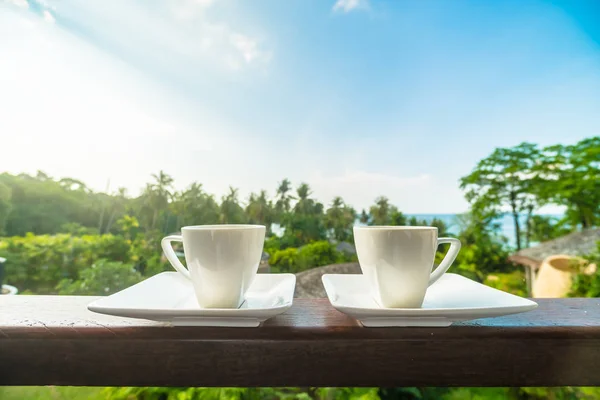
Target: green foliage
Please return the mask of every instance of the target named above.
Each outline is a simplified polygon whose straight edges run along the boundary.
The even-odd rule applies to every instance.
[[[348,241],[353,241],[353,228],[357,215],[355,210],[351,207],[345,204],[342,198],[338,196],[333,199],[331,206],[326,212],[325,219],[325,226],[327,229],[330,236],[334,239],[341,242]]]
[[[12,189],[8,186],[0,181],[0,236],[4,233],[5,226],[12,207],[11,202],[12,193]]]
[[[124,264],[121,262],[113,262],[102,259],[81,271],[77,280],[69,279],[62,279],[57,286],[58,294],[63,295],[109,295],[124,289],[141,281],[143,278],[141,274],[135,270],[131,264]]]
[[[104,393],[106,389],[94,387],[80,387],[58,386],[28,386],[24,387],[12,386],[2,386],[0,389],[0,399],[5,400],[93,400],[109,400]]]
[[[413,226],[432,226],[438,228],[438,237],[448,236],[448,227],[444,221],[438,218],[434,218],[430,221],[424,220],[426,219],[420,220],[414,216],[408,220],[408,225]]]
[[[270,255],[273,255],[275,252],[284,248],[282,245],[282,240],[279,236],[271,235],[265,239],[264,249],[263,250]]]
[[[506,273],[488,274],[483,283],[489,286],[518,296],[527,297],[527,290],[524,270],[523,267],[516,267],[513,272]]]
[[[451,270],[476,281],[483,282],[486,276],[491,273],[504,273],[514,271],[516,267],[508,262],[508,252],[502,238],[495,234],[497,227],[489,215],[481,215],[476,211],[464,214],[456,217],[461,230],[458,237],[462,245],[461,249]],[[436,262],[439,263],[443,257],[444,252],[436,254]]]
[[[383,400],[408,400],[425,399],[429,398],[427,388],[405,387],[407,388],[381,388],[378,392],[379,397]],[[440,393],[435,393],[438,395]],[[438,397],[434,397],[437,399]]]
[[[539,387],[517,388],[437,388],[433,387],[381,388],[201,388],[124,387],[120,388],[111,387],[105,388],[41,386],[42,387],[0,387],[0,399],[5,400],[44,400],[48,399],[65,400],[221,400],[388,400],[460,400],[464,399],[479,400],[543,400],[547,399],[560,400],[594,400],[600,398],[600,388],[592,387],[563,387],[543,388]]]
[[[591,297],[595,298],[600,297],[600,273],[597,272],[592,275],[590,275],[579,273],[574,275],[571,290],[568,296],[571,297]]]
[[[311,193],[310,188],[307,184],[303,183],[297,189],[298,200],[291,211],[282,216],[282,225],[285,230],[282,240],[284,247],[298,247],[312,242],[326,239],[326,230],[324,224],[324,214],[323,205],[310,197]]]
[[[161,230],[166,233],[167,229],[166,226],[168,222],[168,206],[173,197],[172,190],[172,186],[174,181],[172,177],[168,175],[161,170],[158,174],[152,174],[153,182],[147,183],[142,195],[136,201],[136,207],[139,211],[139,217],[142,224],[150,230]]]
[[[129,215],[125,215],[120,219],[116,223],[118,230],[127,240],[131,240],[137,236],[140,231],[140,226],[138,220],[134,217]]]
[[[75,236],[90,235],[95,235],[100,234],[96,228],[85,227],[80,224],[75,222],[63,224],[60,228],[60,233],[65,233],[70,234]]]
[[[336,400],[379,400],[379,388],[321,388],[317,389],[316,393],[319,399]]]
[[[173,229],[178,229],[182,226],[208,224],[215,224],[219,223],[220,217],[220,208],[213,196],[204,191],[201,184],[194,182],[187,189],[182,192],[178,192],[173,195],[173,199],[169,206],[172,213],[176,218],[176,225]]]
[[[582,140],[574,145],[556,145],[545,148],[539,169],[542,170],[543,184],[539,186],[543,189],[540,196],[546,201],[567,207],[567,216],[574,227],[578,225],[584,228],[600,225],[600,184],[598,180],[600,173],[600,135]]]
[[[560,237],[568,234],[571,230],[567,224],[567,220],[558,220],[557,218],[553,217],[538,215],[533,215],[530,219],[529,224],[530,240],[536,242],[542,242]]]
[[[145,276],[151,276],[166,270],[171,270],[172,268],[163,256],[160,244],[163,234],[158,231],[152,231],[141,234],[138,234],[134,240],[130,241],[131,245],[130,250],[128,254],[130,262],[134,265],[135,269]]]
[[[588,262],[578,266],[579,270],[573,277],[571,289],[568,295],[570,297],[600,297],[600,242],[598,242],[598,247],[595,252],[583,258]],[[584,273],[584,269],[588,268],[590,264],[596,264],[596,271],[591,274]]]
[[[108,398],[115,400],[233,400],[306,400],[312,399],[333,400],[378,400],[377,388],[255,388],[157,388],[153,387],[147,388],[135,388],[126,387],[122,388],[105,388],[102,393]]]
[[[122,388],[106,388],[103,393],[110,399],[117,400],[129,400],[133,399],[140,400],[246,400],[261,399],[260,395],[261,389],[225,388],[172,388],[150,387],[146,388],[134,387],[124,387]]]
[[[241,224],[247,221],[246,216],[243,209],[240,205],[238,199],[238,190],[230,186],[229,193],[225,196],[223,196],[222,201],[220,208],[220,223],[227,224]]]
[[[472,172],[461,179],[460,188],[466,190],[465,196],[473,208],[483,214],[486,213],[495,216],[501,215],[504,207],[509,207],[513,216],[517,243],[517,249],[521,249],[521,229],[519,219],[519,213],[528,212],[534,209],[538,198],[536,190],[539,186],[539,181],[537,177],[537,160],[542,156],[536,144],[522,143],[520,145],[510,148],[496,148],[492,154],[479,162]]]
[[[600,137],[592,137],[581,141],[573,145],[556,145],[547,147],[541,150],[534,144],[526,143],[510,148],[498,148],[488,157],[480,161],[471,173],[461,179],[461,188],[466,190],[466,198],[471,204],[472,210],[491,218],[498,217],[508,208],[512,214],[516,230],[517,249],[521,248],[523,238],[527,247],[531,241],[541,241],[560,236],[575,227],[589,228],[600,224],[600,185],[597,180],[600,175]],[[567,207],[566,220],[557,223],[543,217],[533,215],[534,210],[539,206],[550,203]],[[524,235],[520,226],[519,215],[525,213],[527,217]]]
[[[288,179],[283,179],[278,185],[276,192],[276,201],[274,207],[274,222],[282,223],[284,216],[291,211],[291,201],[295,198],[289,194],[292,190],[291,183]]]
[[[334,245],[327,241],[318,241],[309,244],[299,249],[300,266],[302,270],[325,265],[333,264],[344,261],[343,255],[337,251]]]
[[[130,262],[130,243],[122,237],[110,234],[104,235],[94,235],[74,236],[66,234],[50,235],[38,235],[28,234],[23,237],[0,238],[0,254],[7,259],[6,266],[6,280],[23,290],[29,290],[39,294],[47,294],[54,293],[56,284],[63,279],[77,280],[81,271],[101,259],[124,262]]]
[[[108,234],[100,235],[84,235],[78,236],[66,234],[48,235],[34,235],[30,233],[23,237],[0,238],[0,256],[7,258],[6,266],[6,281],[16,286],[21,290],[39,294],[54,294],[59,290],[66,293],[84,292],[76,288],[88,288],[86,294],[100,295],[106,293],[105,288],[124,288],[126,283],[140,281],[142,276],[149,276],[161,272],[170,267],[162,257],[160,246],[161,232],[136,233],[136,218],[126,217],[119,221],[119,226],[126,230],[119,235]],[[101,283],[100,290],[95,292],[90,289],[90,281],[97,278]],[[129,238],[135,234],[135,238]]]
[[[63,185],[58,181],[54,181],[41,172],[36,177],[23,174],[16,176],[5,173],[0,175],[0,220],[4,225],[4,233],[9,236],[18,235],[24,235],[29,232],[37,234],[55,233],[60,231],[61,226],[68,223],[77,222],[83,226],[92,227],[97,226],[100,210],[98,197],[85,188]],[[10,192],[10,197],[6,194]]]
[[[348,260],[347,256],[336,250],[335,246],[327,241],[317,241],[304,246],[300,248],[288,248],[283,250],[275,251],[271,256],[269,260],[270,265],[275,268],[280,272],[297,273],[315,267],[344,262]]]
[[[255,224],[265,225],[267,229],[267,235],[270,234],[271,225],[275,218],[275,212],[272,203],[268,200],[266,191],[262,190],[259,195],[252,193],[249,198],[247,207],[245,211],[248,217],[248,223]]]
[[[359,217],[359,221],[364,224],[368,224],[370,220],[370,215],[363,209]]]
[[[290,247],[286,249],[276,251],[270,255],[269,264],[273,267],[277,268],[278,272],[294,273],[298,272],[299,268],[298,266],[299,260],[299,253],[297,248]]]
[[[364,210],[361,214],[361,222],[371,225],[377,225],[398,226],[407,225],[407,218],[394,206],[389,204],[388,198],[381,196],[376,199],[374,205],[370,207],[368,215]]]
[[[439,399],[446,400],[462,400],[466,399],[473,400],[504,400],[513,399],[509,388],[455,388],[451,390],[447,390],[447,393]]]
[[[528,387],[526,388],[519,388],[517,396],[522,399],[533,400],[544,400],[548,399],[559,400],[594,400],[600,398],[600,388],[586,387],[576,388],[578,387],[557,387],[553,388],[537,387]]]
[[[460,274],[477,281],[482,282],[488,274],[496,272],[505,272],[510,270],[516,268],[507,261],[508,253],[497,243],[490,241],[463,245],[455,261],[452,271]],[[438,256],[438,263],[442,257]]]

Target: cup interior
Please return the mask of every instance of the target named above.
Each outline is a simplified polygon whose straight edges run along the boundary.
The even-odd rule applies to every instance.
[[[437,230],[438,228],[434,226],[387,226],[381,225],[377,226],[360,226],[356,225],[358,226],[354,226],[354,229],[367,230]]]
[[[182,231],[186,230],[190,231],[197,230],[244,230],[261,229],[265,229],[264,225],[239,224],[216,224],[214,225],[205,225],[185,226],[181,228]]]

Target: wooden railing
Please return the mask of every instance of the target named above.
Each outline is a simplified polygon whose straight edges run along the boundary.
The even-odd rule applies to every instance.
[[[172,327],[156,322],[112,317],[88,312],[86,306],[93,297],[49,296],[0,296],[0,385],[166,386],[372,386],[387,387],[412,386],[600,386],[600,299],[574,299],[538,300],[539,307],[532,312],[497,318],[483,319],[454,325],[448,328],[364,328],[348,317],[334,310],[326,299],[312,300],[296,299],[290,311],[266,322],[260,328],[212,328]]]

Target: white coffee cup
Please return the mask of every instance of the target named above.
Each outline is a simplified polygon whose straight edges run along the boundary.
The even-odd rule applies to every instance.
[[[161,245],[165,255],[174,268],[192,281],[199,306],[205,308],[237,308],[243,303],[245,294],[256,276],[261,258],[265,236],[265,226],[259,225],[203,225],[199,226],[186,226],[181,229],[182,235],[171,235],[162,239]],[[173,241],[183,242],[183,245],[187,268],[180,262],[171,245]]]
[[[354,237],[358,259],[362,271],[367,279],[371,295],[382,307],[393,308],[421,308],[428,287],[438,280],[449,268],[455,259],[461,247],[460,240],[453,238],[438,238],[438,231],[436,227],[418,226],[354,226]],[[432,272],[436,252],[438,245],[444,243],[450,243],[450,249],[438,267]]]

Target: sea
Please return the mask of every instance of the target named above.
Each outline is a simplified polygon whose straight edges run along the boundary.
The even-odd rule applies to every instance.
[[[448,232],[452,234],[457,234],[461,231],[461,226],[459,222],[459,214],[406,214],[409,218],[414,216],[419,220],[424,220],[428,222],[432,221],[435,218],[443,221],[448,228]],[[516,247],[516,236],[513,218],[512,214],[505,214],[496,220],[499,226],[499,230],[498,234],[507,238],[509,246]],[[520,215],[519,218],[520,226],[524,229],[526,222],[527,215]],[[555,214],[544,214],[544,216],[560,219],[563,215]]]
[[[442,220],[446,224],[449,233],[457,235],[456,234],[460,233],[462,227],[460,223],[460,214],[405,214],[408,218],[415,217],[420,221],[424,220],[429,223],[434,219]],[[499,230],[498,234],[507,238],[509,247],[516,248],[516,236],[512,214],[505,214],[496,220],[499,226]],[[283,234],[283,230],[276,224],[274,224],[272,229],[275,234],[279,235]],[[526,215],[520,215],[520,223],[521,227],[525,227]],[[558,219],[562,217],[562,215],[554,214],[544,214],[544,216],[554,217]],[[358,220],[356,225],[362,225]]]

